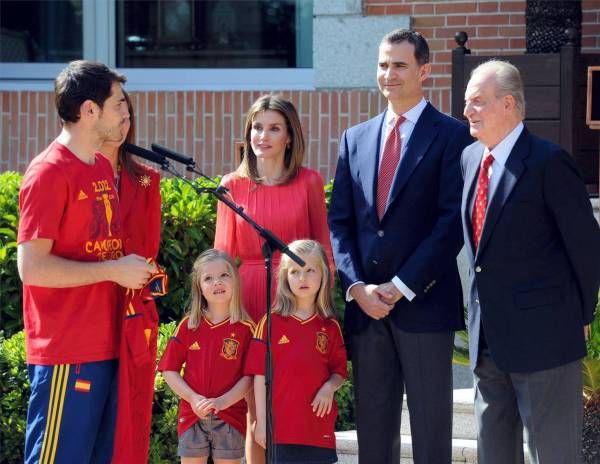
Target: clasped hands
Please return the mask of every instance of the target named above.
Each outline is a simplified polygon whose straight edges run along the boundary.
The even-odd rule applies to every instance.
[[[350,293],[364,312],[370,317],[377,320],[386,317],[393,308],[396,302],[400,300],[404,295],[398,289],[393,282],[390,281],[379,285],[359,283],[355,285],[350,289]]]
[[[194,413],[201,419],[211,414],[212,413],[216,413],[223,409],[226,409],[227,407],[224,402],[220,397],[216,398],[207,398],[201,395],[194,395],[190,402],[190,405]]]

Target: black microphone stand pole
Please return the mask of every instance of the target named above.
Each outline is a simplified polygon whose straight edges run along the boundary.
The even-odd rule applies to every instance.
[[[160,168],[190,185],[199,194],[207,192],[213,195],[253,227],[264,240],[262,251],[265,263],[266,275],[266,324],[267,328],[265,370],[266,402],[266,450],[267,464],[274,464],[273,441],[272,394],[272,385],[273,381],[272,364],[271,321],[271,296],[272,274],[272,256],[274,251],[279,251],[287,255],[300,266],[304,266],[305,262],[297,255],[288,249],[287,245],[272,232],[258,224],[244,212],[243,207],[237,205],[226,196],[227,189],[219,185],[211,178],[205,175],[189,163],[185,169],[215,183],[216,187],[199,187],[196,183],[189,180],[170,167],[169,161],[164,159]]]

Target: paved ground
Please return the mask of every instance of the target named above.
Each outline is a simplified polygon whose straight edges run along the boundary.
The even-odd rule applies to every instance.
[[[473,378],[471,369],[467,366],[462,366],[457,364],[453,364],[453,389],[473,388]]]

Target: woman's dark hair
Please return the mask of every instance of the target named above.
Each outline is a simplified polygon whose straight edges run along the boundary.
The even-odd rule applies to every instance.
[[[136,177],[144,174],[144,170],[142,164],[133,157],[133,155],[125,151],[122,143],[118,149],[118,161],[120,166],[132,177]],[[128,93],[124,91],[123,93],[128,107],[130,124],[130,128],[125,138],[125,143],[135,144],[135,118],[131,98]]]
[[[258,173],[257,162],[256,156],[252,149],[251,142],[251,132],[254,119],[257,114],[269,110],[276,111],[284,118],[286,125],[286,129],[290,138],[290,142],[285,150],[284,159],[284,171],[282,177],[278,182],[283,184],[288,182],[295,178],[301,168],[304,156],[305,146],[301,123],[296,109],[292,103],[279,95],[268,94],[262,96],[252,104],[248,112],[245,124],[244,133],[244,155],[241,163],[236,172],[243,177],[249,178],[253,181],[259,183],[262,181]]]

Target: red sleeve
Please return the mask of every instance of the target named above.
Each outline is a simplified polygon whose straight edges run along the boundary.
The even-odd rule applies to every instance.
[[[247,330],[244,339],[244,343],[242,349],[242,366],[245,366],[249,351],[256,327],[254,323],[250,321],[242,321],[243,324]]]
[[[181,321],[175,332],[168,342],[167,346],[158,364],[158,371],[171,371],[180,372],[182,367],[186,360],[187,348],[187,335],[189,330],[187,326],[188,317]]]
[[[347,378],[347,356],[342,333],[341,328],[336,320],[332,320],[331,323],[335,326],[335,330],[332,331],[334,335],[332,347],[329,359],[329,370],[331,374],[336,373],[345,378]]]
[[[214,248],[226,252],[235,259],[237,255],[236,248],[236,215],[231,209],[220,201],[217,201],[217,212],[215,232]],[[233,174],[229,174],[223,178],[221,184],[225,187],[230,188],[231,180]]]
[[[321,177],[319,173],[310,169],[307,178],[309,215],[310,227],[310,238],[319,242],[323,247],[326,253],[329,262],[329,266],[332,274],[332,284],[335,270],[330,239],[330,233],[327,220],[327,214],[325,202],[324,185]]]
[[[55,240],[59,238],[59,228],[68,199],[68,184],[60,168],[54,165],[45,163],[38,163],[30,168],[25,175],[20,189],[19,198],[20,214],[17,243],[21,243],[39,238]]]
[[[148,169],[148,171],[151,178],[151,182],[148,201],[148,209],[147,213],[148,217],[148,232],[149,236],[148,245],[152,258],[156,259],[159,249],[161,234],[161,205],[160,182],[160,175],[157,171]]]
[[[265,371],[266,341],[266,316],[263,316],[257,325],[255,331],[254,336],[250,342],[249,350],[245,361],[244,370],[244,375],[264,375]]]

